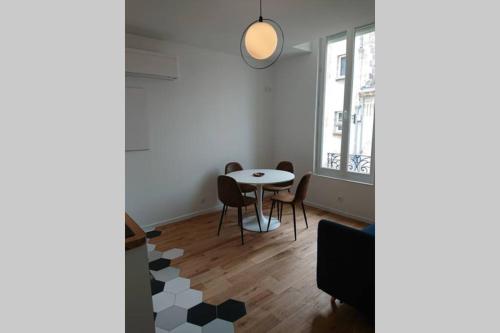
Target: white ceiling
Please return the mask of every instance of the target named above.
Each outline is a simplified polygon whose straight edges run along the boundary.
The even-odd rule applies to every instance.
[[[241,35],[247,25],[258,18],[259,12],[259,0],[126,0],[126,32],[154,38],[176,41],[233,54],[239,54],[239,47]],[[280,24],[284,32],[285,38],[285,53],[290,53],[295,45],[311,41],[320,37],[342,31],[346,26],[367,24],[374,22],[375,14],[374,0],[263,0],[263,18],[272,18]]]

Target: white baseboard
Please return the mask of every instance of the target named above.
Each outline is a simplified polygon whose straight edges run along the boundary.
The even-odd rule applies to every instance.
[[[220,204],[215,206],[205,209],[182,215],[172,218],[152,223],[152,224],[141,226],[146,232],[149,231],[154,230],[155,227],[159,226],[178,222],[192,218],[198,216],[222,210],[222,204]],[[306,205],[320,209],[343,216],[349,218],[372,224],[375,223],[373,219],[353,214],[326,206],[314,202],[308,201],[303,201]]]
[[[151,224],[143,226],[141,226],[146,232],[149,231],[154,230],[154,228],[160,225],[164,225],[178,222],[192,218],[197,216],[206,214],[221,210],[222,208],[222,204],[220,204],[215,206],[205,209],[186,214],[181,215],[176,217],[161,221],[155,222]]]
[[[374,219],[361,216],[333,208],[313,202],[309,201],[304,201],[305,204],[310,206],[316,208],[323,210],[340,215],[345,217],[350,218],[364,222],[368,223],[373,224],[375,223]]]

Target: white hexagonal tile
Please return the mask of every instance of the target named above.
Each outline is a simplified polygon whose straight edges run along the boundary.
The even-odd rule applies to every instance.
[[[150,252],[154,250],[155,250],[156,245],[148,243],[147,244],[147,251]]]
[[[152,296],[153,302],[153,308],[154,312],[159,312],[173,305],[175,300],[175,295],[171,293],[163,291]]]
[[[166,291],[177,294],[189,288],[190,286],[190,280],[185,278],[184,278],[179,277],[174,279],[167,282],[166,281],[165,290]]]
[[[171,249],[163,253],[163,258],[170,259],[175,259],[180,257],[183,255],[184,251],[183,249],[173,248],[175,249]]]
[[[203,294],[201,291],[191,289],[187,289],[177,294],[176,295],[174,304],[180,307],[188,309],[202,302]]]
[[[230,322],[218,318],[208,323],[208,324],[202,327],[202,332],[205,333],[234,333],[234,324]]]
[[[174,267],[169,267],[156,271],[150,271],[156,280],[161,280],[159,281],[167,282],[176,278],[179,276],[179,269]]]
[[[158,259],[162,257],[162,252],[156,251],[158,250],[154,250],[149,252],[148,253],[148,261],[150,262]]]
[[[178,307],[174,305],[174,306],[169,307],[162,311],[158,313],[155,322],[156,327],[166,330],[172,330],[183,323],[187,322],[187,310],[183,308]]]
[[[169,333],[169,331],[162,329],[158,327],[155,327],[155,333]]]
[[[199,326],[187,322],[177,327],[170,332],[171,333],[200,333],[202,332],[202,328]]]

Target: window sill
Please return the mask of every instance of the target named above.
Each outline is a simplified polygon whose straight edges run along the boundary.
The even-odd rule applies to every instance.
[[[334,176],[326,175],[315,172],[314,171],[313,175],[318,177],[330,179],[352,183],[369,186],[375,186],[374,182],[364,181],[338,177]]]

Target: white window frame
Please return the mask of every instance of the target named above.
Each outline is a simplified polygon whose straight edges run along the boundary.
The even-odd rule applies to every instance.
[[[374,119],[370,168],[370,174],[366,174],[351,172],[347,171],[348,167],[349,135],[351,112],[353,64],[354,54],[355,35],[357,32],[375,30],[375,24],[369,24],[363,26],[351,28],[336,34],[320,39],[320,45],[318,73],[318,86],[316,136],[315,167],[315,174],[319,176],[324,176],[349,181],[372,185],[375,183],[375,121]],[[340,170],[331,169],[322,167],[322,152],[324,101],[324,96],[326,77],[326,58],[327,46],[329,41],[338,39],[344,36],[346,37],[346,71],[344,91],[344,103],[342,133],[341,150]]]

